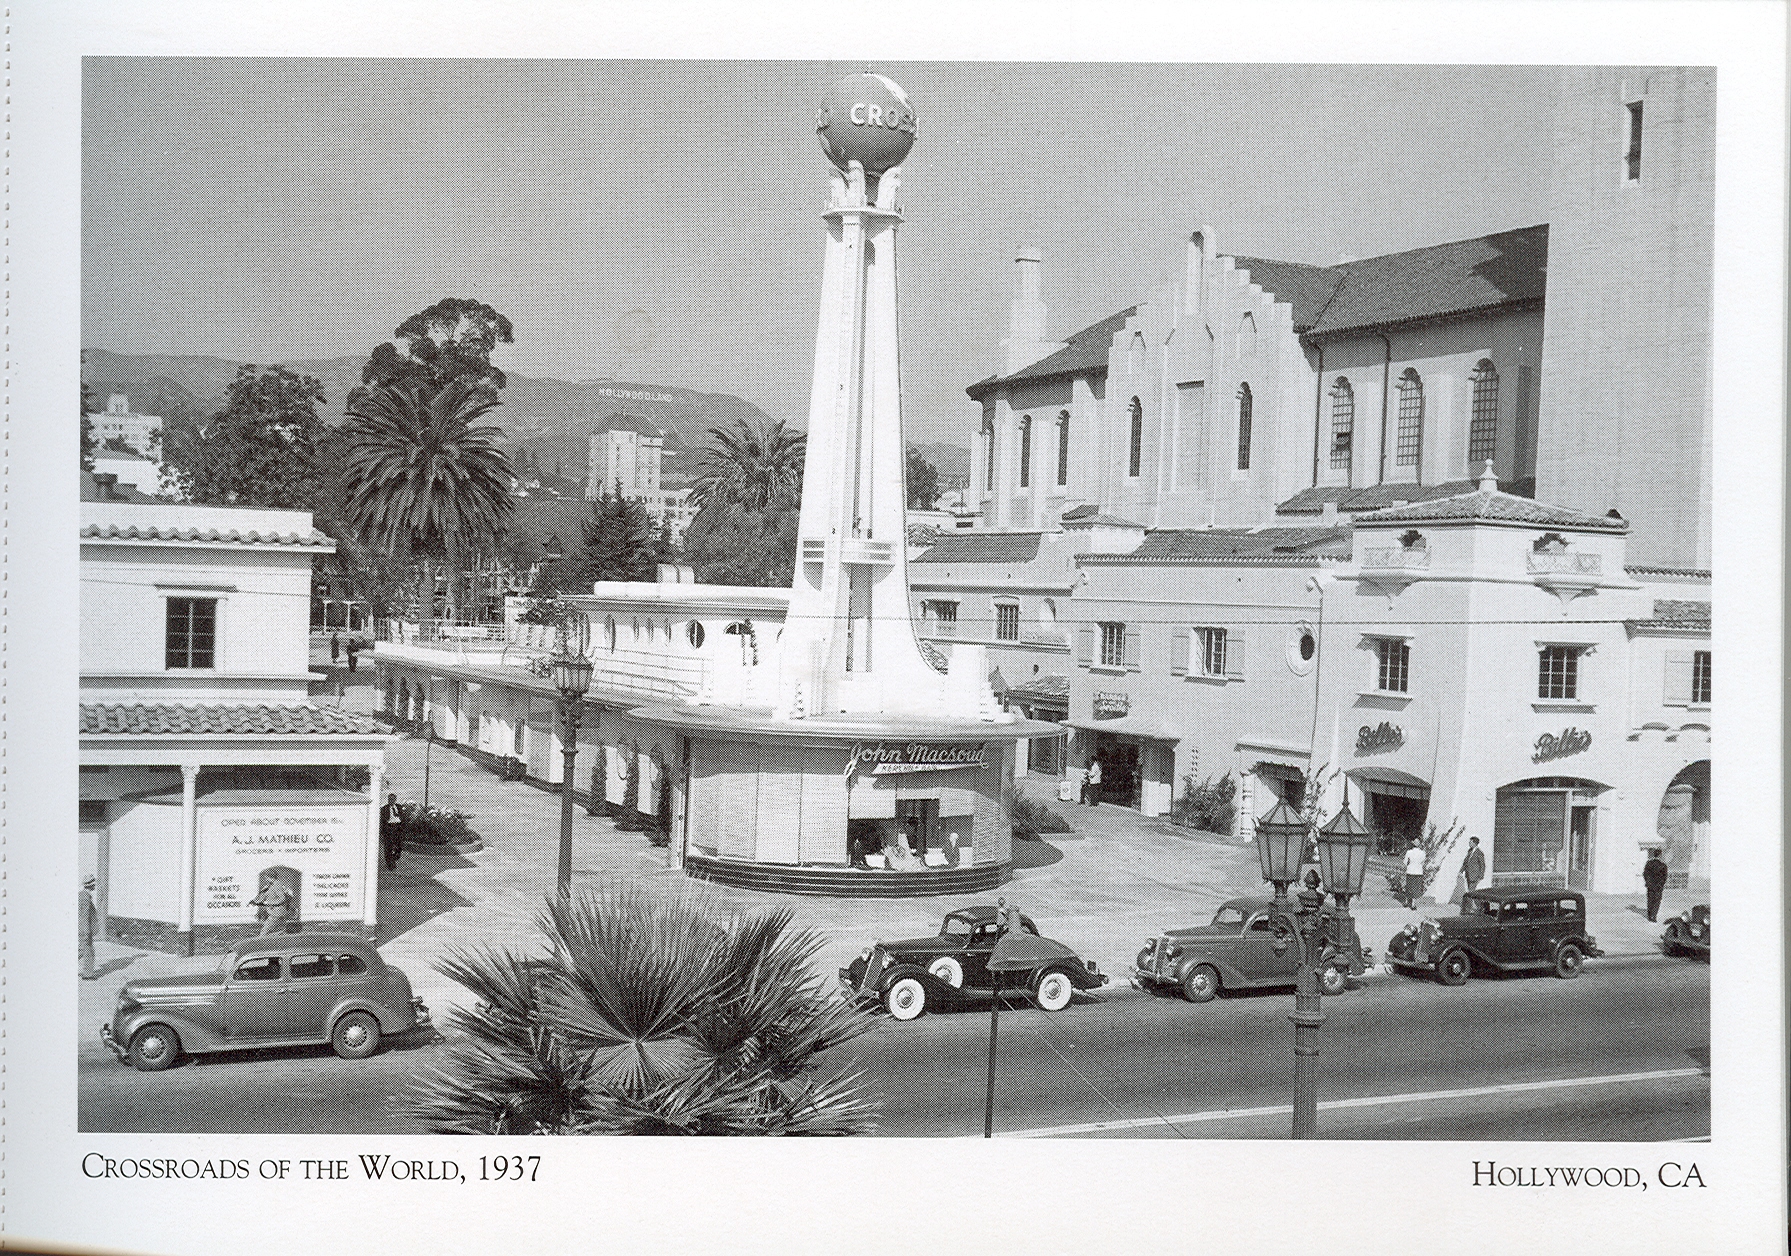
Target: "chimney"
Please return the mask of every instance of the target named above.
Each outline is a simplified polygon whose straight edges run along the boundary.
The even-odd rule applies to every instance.
[[[1327,528],[1337,527],[1338,513],[1338,503],[1334,500],[1324,501],[1321,510],[1321,525]]]
[[[99,500],[118,500],[118,495],[115,490],[117,475],[113,473],[93,473],[92,477],[98,491]]]
[[[1045,341],[1046,307],[1042,299],[1042,251],[1033,245],[1016,250],[1014,298],[1010,301],[1008,335],[1002,343],[1001,374],[1009,374],[1045,356],[1055,347]]]

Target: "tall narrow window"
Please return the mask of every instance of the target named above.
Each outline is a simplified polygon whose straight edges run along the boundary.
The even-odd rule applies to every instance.
[[[995,477],[995,448],[993,424],[985,415],[982,437],[984,448],[985,478],[985,492],[993,492]]]
[[[1353,388],[1347,379],[1340,377],[1333,386],[1332,391],[1330,465],[1332,469],[1349,469],[1352,461],[1354,410]]]
[[[1377,643],[1377,666],[1376,687],[1380,692],[1405,693],[1409,690],[1410,647],[1404,640],[1393,638],[1382,638]]]
[[[1248,470],[1250,466],[1251,434],[1253,411],[1253,396],[1248,383],[1240,384],[1237,396],[1238,426],[1237,465],[1238,470]]]
[[[1140,400],[1134,396],[1130,404],[1130,432],[1129,477],[1136,478],[1140,476],[1141,470],[1143,439],[1143,409]]]
[[[166,611],[165,666],[170,669],[209,669],[214,667],[214,653],[217,598],[168,598]]]
[[[1058,418],[1058,442],[1056,482],[1058,486],[1067,486],[1070,445],[1070,413],[1066,410],[1061,412]]]
[[[1470,474],[1478,473],[1486,461],[1496,458],[1498,415],[1498,394],[1499,376],[1491,361],[1483,358],[1477,365],[1471,377],[1473,384],[1471,420],[1469,437],[1468,458]]]
[[[1032,448],[1032,416],[1022,416],[1019,427],[1019,451],[1018,484],[1022,489],[1030,486],[1030,467]]]
[[[1019,641],[1020,607],[1013,603],[997,603],[995,607],[996,616],[995,623],[995,635],[997,640],[1008,641]]]
[[[1106,667],[1124,667],[1127,663],[1125,648],[1126,625],[1122,623],[1104,622],[1100,624],[1100,665]]]
[[[1538,698],[1548,700],[1577,700],[1577,671],[1581,648],[1570,646],[1547,646],[1539,650]]]
[[[1627,105],[1629,118],[1628,141],[1626,156],[1627,178],[1631,181],[1639,180],[1641,167],[1642,149],[1643,101],[1635,101]]]
[[[1417,466],[1420,462],[1422,443],[1424,407],[1423,385],[1416,371],[1409,368],[1402,374],[1398,384],[1398,422],[1396,444],[1396,466]]]
[[[1693,704],[1708,705],[1712,702],[1712,690],[1711,669],[1712,651],[1693,651],[1692,658],[1691,695],[1690,699]]]

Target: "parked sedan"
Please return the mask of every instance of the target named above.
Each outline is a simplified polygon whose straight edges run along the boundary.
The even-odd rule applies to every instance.
[[[1676,956],[1683,955],[1696,956],[1708,959],[1710,955],[1710,906],[1699,905],[1682,912],[1680,916],[1669,921],[1662,937],[1662,948],[1667,955]]]
[[[988,967],[1000,936],[994,906],[977,906],[947,913],[936,936],[881,942],[867,949],[849,966],[839,970],[839,979],[852,999],[880,1002],[896,1020],[913,1020],[929,1008],[969,996],[992,996],[996,978]],[[1109,981],[1092,961],[1082,960],[1072,948],[1040,936],[1032,919],[1022,915],[1004,946],[1005,956],[1021,966],[999,973],[1003,991],[1027,991],[1042,1010],[1057,1012],[1069,1004],[1076,989],[1095,989]]]
[[[1583,894],[1555,887],[1523,885],[1478,890],[1464,895],[1460,914],[1408,925],[1388,943],[1387,962],[1397,970],[1436,976],[1444,985],[1462,986],[1476,969],[1487,972],[1552,970],[1562,978],[1577,977],[1586,958],[1603,956],[1587,927]]]
[[[112,1019],[101,1027],[101,1038],[119,1059],[146,1073],[169,1068],[181,1054],[327,1043],[344,1059],[372,1056],[382,1038],[430,1025],[430,1014],[401,969],[385,963],[369,941],[352,935],[301,933],[246,940],[224,954],[212,972],[129,981],[120,992]]]
[[[1147,941],[1137,957],[1131,984],[1138,988],[1181,991],[1191,1002],[1206,1003],[1224,989],[1288,987],[1296,984],[1299,949],[1292,939],[1275,929],[1271,899],[1250,897],[1230,900],[1219,907],[1209,925],[1168,930]],[[1321,993],[1337,996],[1347,989],[1349,976],[1362,976],[1372,958],[1353,936],[1342,946],[1322,933],[1318,967]]]

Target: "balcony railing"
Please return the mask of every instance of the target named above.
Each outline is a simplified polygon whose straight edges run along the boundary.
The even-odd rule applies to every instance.
[[[1532,575],[1564,575],[1597,576],[1602,574],[1602,555],[1595,553],[1563,552],[1541,552],[1531,551],[1526,556],[1526,571]]]
[[[1425,571],[1431,566],[1431,551],[1427,548],[1409,548],[1401,546],[1363,548],[1361,566],[1365,570]]]

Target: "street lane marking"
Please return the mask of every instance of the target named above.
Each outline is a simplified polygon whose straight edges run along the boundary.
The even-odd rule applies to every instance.
[[[1317,1105],[1320,1111],[1439,1101],[1603,1085],[1709,1076],[1708,1070],[1696,1066],[1634,1073],[1571,1078],[1535,1082],[1498,1084],[1478,1087],[1325,1101]],[[1242,1109],[1217,1110],[1172,1116],[1157,1116],[1030,1129],[998,1133],[997,1137],[1016,1138],[1059,1137],[1136,1129],[1159,1125],[1177,1125],[1292,1114],[1291,1104]]]

